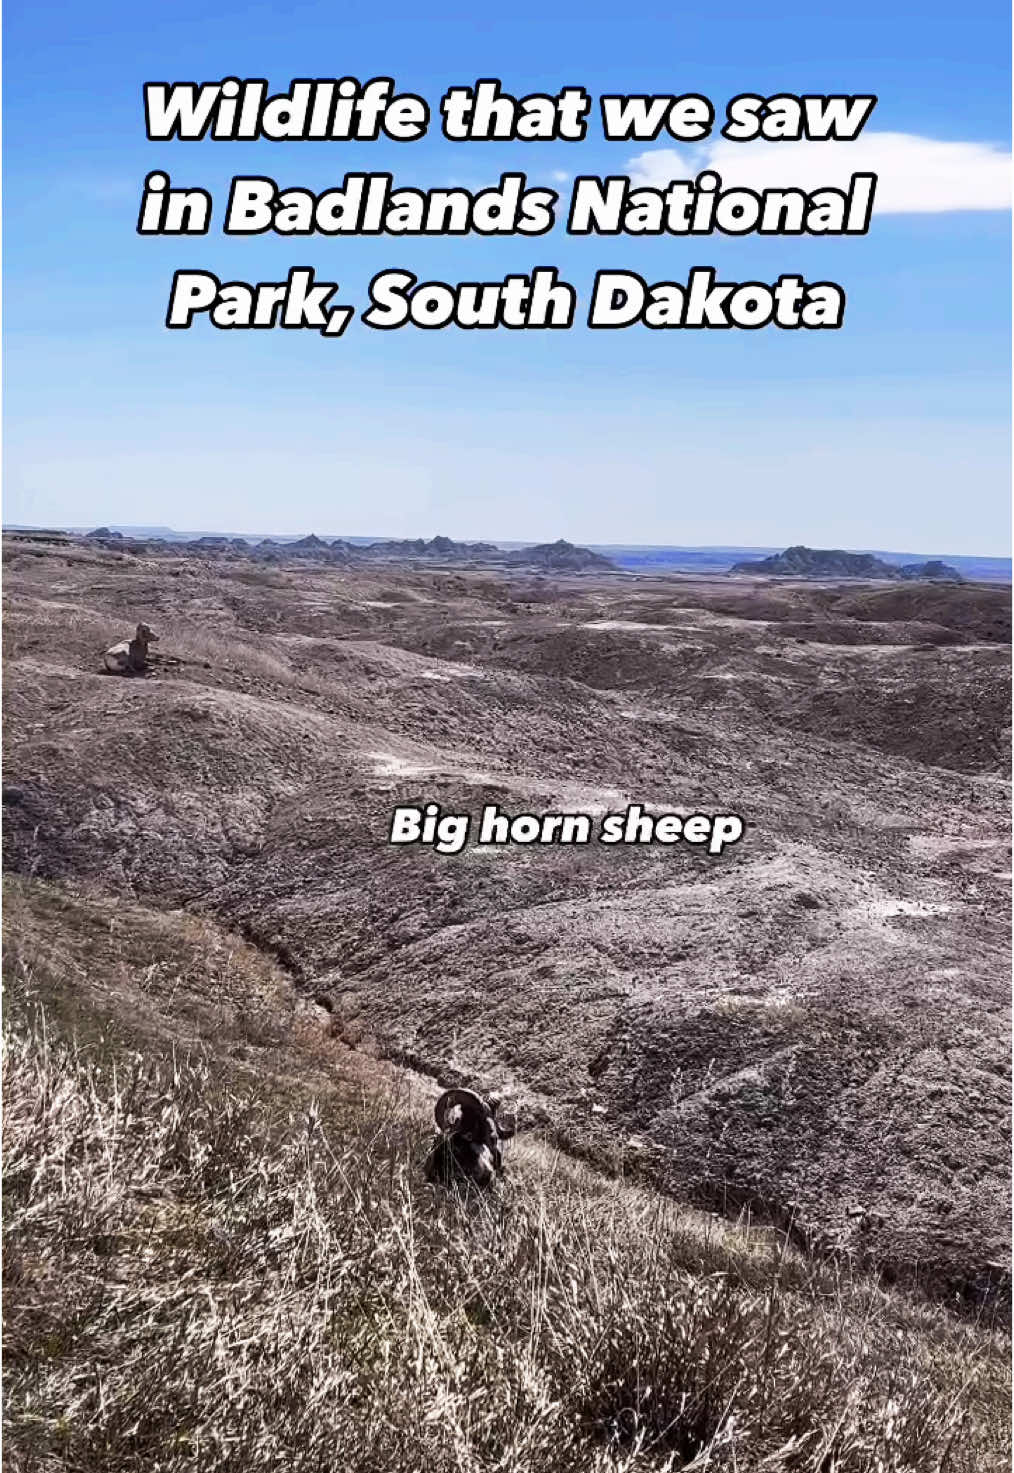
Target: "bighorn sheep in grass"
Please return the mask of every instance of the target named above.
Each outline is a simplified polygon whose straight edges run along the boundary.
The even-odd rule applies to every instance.
[[[151,642],[157,642],[158,637],[146,623],[142,622],[137,625],[134,638],[128,641],[123,641],[111,647],[105,652],[104,659],[105,668],[109,673],[122,674],[142,673],[147,667],[148,647]]]
[[[446,1186],[462,1182],[484,1190],[502,1170],[504,1150],[517,1129],[514,1117],[507,1112],[499,1112],[499,1101],[488,1102],[472,1090],[453,1087],[442,1094],[435,1104],[435,1117],[440,1136],[434,1144],[427,1165],[427,1175],[430,1180]]]

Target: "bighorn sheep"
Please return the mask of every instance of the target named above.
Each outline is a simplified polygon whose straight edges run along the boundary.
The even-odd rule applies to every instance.
[[[507,1143],[516,1132],[516,1122],[511,1114],[499,1111],[499,1102],[494,1099],[488,1102],[472,1090],[453,1087],[442,1094],[435,1104],[435,1117],[440,1136],[434,1144],[427,1165],[427,1176],[432,1181],[449,1186],[458,1180],[484,1190],[503,1170],[503,1156]]]
[[[148,647],[151,642],[157,642],[158,637],[146,623],[142,622],[137,625],[134,638],[129,641],[123,641],[111,647],[105,652],[104,659],[105,668],[109,673],[122,674],[142,673],[147,667]]]

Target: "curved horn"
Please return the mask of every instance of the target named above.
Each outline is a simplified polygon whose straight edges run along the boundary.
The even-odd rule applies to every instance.
[[[442,1132],[448,1130],[448,1117],[452,1109],[460,1108],[462,1121],[470,1118],[472,1122],[480,1120],[490,1113],[485,1101],[471,1089],[453,1088],[445,1091],[436,1101],[434,1113],[437,1125]]]

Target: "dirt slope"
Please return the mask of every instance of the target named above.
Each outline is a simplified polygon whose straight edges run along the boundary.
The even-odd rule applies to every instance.
[[[19,551],[7,561],[5,855],[9,868],[97,893],[212,914],[284,964],[307,994],[326,998],[336,1033],[369,1054],[408,1061],[426,1074],[509,1085],[524,1102],[529,1121],[593,1156],[626,1162],[678,1195],[732,1207],[749,1200],[813,1239],[977,1300],[1006,1279],[1009,1087],[1006,990],[1009,902],[1005,767],[1009,738],[1009,591],[975,586],[887,589],[769,586],[743,579],[537,579],[391,569],[270,571],[205,561],[128,559],[106,551]],[[619,809],[629,801],[743,814],[748,835],[718,860],[679,848],[474,849],[453,857],[386,845],[392,805],[431,798],[458,810]],[[161,662],[149,680],[119,680],[98,674],[100,650],[143,616],[161,632]]]

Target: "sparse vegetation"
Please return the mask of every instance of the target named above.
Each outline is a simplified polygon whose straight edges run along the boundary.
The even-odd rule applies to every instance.
[[[357,1112],[310,1101],[301,1109],[213,1061],[82,1046],[52,1030],[44,1010],[23,995],[8,1003],[5,1043],[4,1195],[7,1434],[11,1466],[27,1469],[431,1470],[714,1469],[970,1470],[1004,1466],[1003,1356],[985,1335],[818,1269],[783,1273],[778,1248],[744,1238],[736,1249],[704,1246],[673,1207],[620,1184],[594,1190],[534,1152],[497,1197],[466,1201],[425,1185],[419,1165],[421,1130],[392,1100],[379,1096]]]
[[[785,1473],[976,1473],[1008,1466],[1009,1343],[995,1327],[1009,1301],[1006,798],[1000,778],[1007,723],[1009,589],[894,583],[875,589],[583,578],[562,588],[518,574],[300,565],[283,573],[177,553],[156,560],[87,547],[9,552],[5,748],[5,1268],[7,1448],[11,1467],[47,1473],[320,1470],[489,1473],[688,1469]],[[749,839],[719,863],[645,849],[399,851],[385,842],[392,805],[433,795],[446,811],[608,811],[633,800],[746,814]],[[425,1181],[435,1096],[445,1082],[508,1095],[522,1125],[503,1192],[461,1201]],[[161,632],[160,658],[144,681],[103,678],[101,650],[143,616]]]

